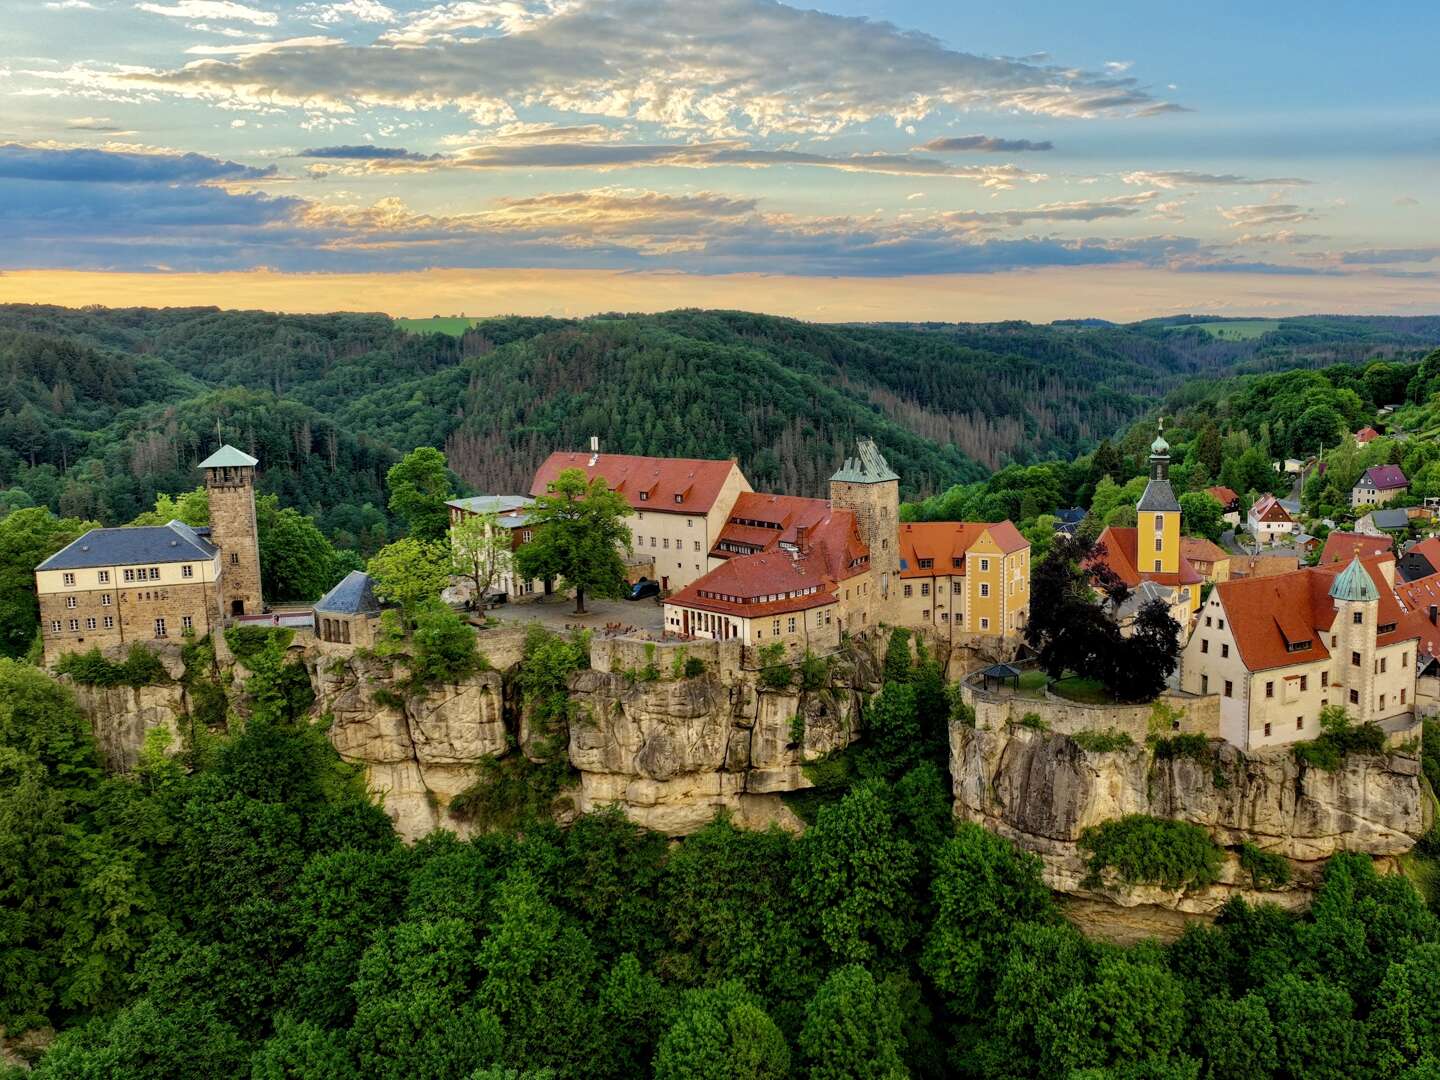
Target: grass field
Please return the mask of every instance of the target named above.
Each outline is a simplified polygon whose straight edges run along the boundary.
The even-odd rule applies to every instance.
[[[1217,338],[1228,340],[1248,340],[1258,338],[1280,328],[1280,322],[1276,320],[1257,320],[1241,320],[1186,324],[1187,327],[1197,327]]]
[[[393,321],[404,332],[416,334],[439,333],[458,338],[468,329],[481,320],[473,317],[432,317],[430,318],[398,318]]]

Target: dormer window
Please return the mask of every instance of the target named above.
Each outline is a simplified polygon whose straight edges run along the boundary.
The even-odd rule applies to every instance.
[[[1287,643],[1287,651],[1291,653],[1295,653],[1309,650],[1313,644],[1312,639],[1306,639],[1306,640]]]
[[[674,503],[679,504],[683,502],[683,495],[680,493],[676,493],[674,497]]]
[[[934,562],[933,558],[922,558],[917,561],[920,569],[928,569],[933,568]]]
[[[640,501],[648,501],[648,492],[644,491],[639,492],[639,497]]]
[[[1381,634],[1381,635],[1395,631],[1397,624],[1393,623],[1389,623],[1387,624],[1380,624],[1377,628],[1377,634]]]

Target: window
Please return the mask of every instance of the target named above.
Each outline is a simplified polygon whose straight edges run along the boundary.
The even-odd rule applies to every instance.
[[[1299,687],[1302,692],[1308,691],[1308,675],[1301,674],[1299,681]]]
[[[1267,722],[1264,724],[1263,731],[1265,737],[1267,738],[1271,736],[1271,724]]]
[[[1381,657],[1379,663],[1379,669],[1380,673],[1386,673],[1387,669],[1387,657]]]
[[[699,552],[701,550],[701,546],[699,541],[693,541],[693,547],[695,552]]]
[[[79,620],[73,618],[68,620],[68,628],[72,631],[78,631],[80,627]]]
[[[920,592],[921,596],[930,596],[930,583],[925,582],[920,585]]]
[[[65,572],[62,576],[63,584],[66,586],[71,586],[75,585],[75,574],[72,572]]]
[[[648,492],[642,490],[639,494],[640,501],[648,501]]]
[[[930,609],[922,609],[922,619],[927,620],[930,618]]]
[[[933,558],[922,558],[917,560],[918,562],[918,567],[922,569],[928,569],[933,568],[934,561]]]
[[[943,612],[941,616],[942,623],[943,622],[949,623],[950,616],[948,612]]]
[[[1328,671],[1321,671],[1321,687],[1329,687]]]
[[[792,616],[788,618],[787,627],[788,632],[792,634],[796,632],[796,618]]]
[[[151,567],[148,571],[148,576],[150,580],[160,580],[160,569],[157,567]]]
[[[1351,658],[1352,666],[1361,666],[1361,656],[1359,652],[1352,651]]]
[[[1400,704],[1402,705],[1406,704],[1407,700],[1407,690],[1403,688],[1400,691]]]
[[[71,596],[66,598],[66,607],[72,609],[77,606],[77,597]]]
[[[51,631],[57,633],[61,631],[62,625],[60,620],[51,620],[50,627]]]
[[[1274,681],[1266,681],[1265,694],[1266,698],[1274,698]]]
[[[687,517],[686,522],[688,528],[693,528],[694,523],[694,519]]]
[[[1386,702],[1386,695],[1382,693],[1379,697],[1379,708],[1382,712],[1385,708]]]
[[[951,587],[951,591],[952,595],[961,595],[963,592],[963,587],[961,583],[957,582],[952,582]]]
[[[98,572],[97,579],[100,584],[108,584],[110,581],[110,574],[108,570],[100,570]]]
[[[112,602],[112,594],[106,593],[101,595],[101,602],[102,606],[110,606]]]
[[[1205,625],[1208,627],[1212,626],[1212,616],[1207,615],[1205,619]]]
[[[1229,658],[1229,643],[1221,643],[1221,658]]]
[[[182,630],[189,630],[193,629],[193,620],[191,616],[187,615],[181,617]]]
[[[181,567],[182,578],[189,579],[194,577],[194,569],[192,564],[186,564]]]
[[[1200,678],[1201,694],[1207,694],[1209,690],[1208,683],[1208,674],[1202,674]]]
[[[127,568],[128,569],[123,570],[123,581],[128,582],[133,582],[135,579],[135,570]]]
[[[1359,704],[1359,695],[1358,690],[1352,688],[1349,692],[1349,699],[1352,704]]]
[[[239,565],[239,552],[231,552],[229,558],[230,565],[235,566]]]
[[[107,629],[113,629],[114,625],[114,617],[106,615],[103,620],[103,626]]]
[[[1200,651],[1203,654],[1208,654],[1209,651],[1208,646],[1208,639],[1203,639],[1202,637]]]
[[[1162,561],[1158,559],[1154,561],[1154,571],[1158,573],[1158,572],[1162,572]]]
[[[1353,613],[1352,618],[1353,623],[1357,625],[1363,624],[1364,620],[1363,612],[1358,610]]]
[[[982,597],[990,597],[990,587],[988,583],[980,583],[980,591],[979,595]]]
[[[97,627],[97,622],[95,618],[91,617],[85,620],[87,630],[95,630]]]
[[[1217,629],[1221,630],[1225,630],[1225,622],[1223,618],[1221,619],[1217,619]]]
[[[1154,515],[1154,527],[1155,531],[1160,532],[1164,530],[1164,515],[1158,513]]]
[[[1157,536],[1154,541],[1154,549],[1157,553],[1163,551],[1163,537]]]
[[[167,636],[166,621],[163,617],[154,619],[154,628],[155,632],[154,636],[157,638],[164,638]]]
[[[980,572],[987,572],[989,569],[990,560],[987,558],[980,558]]]
[[[679,504],[683,502],[683,494],[677,492],[674,497],[674,503]]]
[[[990,626],[990,620],[986,617],[982,617],[980,621],[982,631],[983,630],[988,630]]]
[[[1296,730],[1304,730],[1304,721],[1303,716],[1297,716],[1296,721]]]
[[[523,543],[529,543],[533,538],[533,529],[527,529],[522,530],[521,538]]]
[[[904,597],[908,598],[912,596],[913,588],[911,584],[905,584],[903,587],[903,593]]]
[[[1233,682],[1230,680],[1226,680],[1224,684],[1224,697],[1233,697]]]

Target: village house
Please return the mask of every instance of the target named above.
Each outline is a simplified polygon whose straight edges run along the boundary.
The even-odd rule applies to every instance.
[[[1230,570],[1230,580],[1236,580],[1275,576],[1292,572],[1299,568],[1299,558],[1294,555],[1240,555],[1232,558]]]
[[[544,592],[545,583],[537,580],[526,581],[517,578],[514,571],[513,555],[524,544],[533,539],[530,512],[535,500],[529,496],[511,495],[484,495],[447,500],[452,528],[468,517],[485,516],[493,521],[491,528],[502,530],[508,537],[510,558],[500,560],[496,577],[490,588],[491,595],[503,594],[507,599],[514,600]]]
[[[1368,444],[1381,435],[1373,426],[1366,425],[1354,433],[1353,438],[1357,445],[1363,446]]]
[[[635,510],[625,521],[632,534],[633,554],[653,560],[653,575],[666,592],[683,588],[706,574],[714,565],[709,555],[739,495],[752,489],[735,461],[648,457],[600,453],[597,440],[593,440],[590,453],[555,452],[537,470],[529,494],[535,498],[553,490],[554,481],[563,469],[578,468],[590,481],[600,477]]]
[[[1212,486],[1205,489],[1206,493],[1216,500],[1222,506],[1222,519],[1227,523],[1233,526],[1238,526],[1240,522],[1240,497],[1233,489],[1223,486]]]
[[[1290,513],[1276,496],[1267,494],[1258,499],[1250,509],[1246,521],[1246,529],[1261,544],[1273,544],[1297,532],[1297,524]]]
[[[1433,537],[1411,543],[1404,548],[1397,563],[1397,575],[1404,582],[1412,582],[1440,573],[1440,538]]]
[[[1218,545],[1208,539],[1195,537],[1181,537],[1181,555],[1206,582],[1216,583],[1229,579],[1231,555]]]
[[[1380,508],[1368,512],[1356,521],[1355,532],[1372,537],[1394,537],[1403,536],[1410,527],[1411,519],[1405,508]]]
[[[50,664],[66,653],[206,635],[230,617],[262,612],[258,533],[254,504],[255,458],[227,445],[200,463],[209,497],[211,526],[196,529],[174,520],[164,525],[92,529],[41,563],[35,570],[45,664]]]
[[[1399,465],[1388,464],[1374,466],[1366,470],[1351,491],[1351,508],[1381,506],[1408,492],[1408,481]]]
[[[926,627],[948,640],[965,633],[1015,639],[1028,621],[1030,592],[1029,544],[1010,521],[992,524],[944,522],[902,523],[899,529],[901,595],[892,609],[894,621],[907,628]]]
[[[1394,550],[1393,541],[1387,536],[1376,536],[1352,532],[1334,531],[1328,535],[1317,564],[1322,566],[1334,563],[1347,563],[1356,556],[1369,557],[1392,555]]]
[[[1190,693],[1220,695],[1222,737],[1244,750],[1316,738],[1321,710],[1330,705],[1343,706],[1355,721],[1380,723],[1389,733],[1408,729],[1414,718],[1418,638],[1393,592],[1393,557],[1356,557],[1348,563],[1305,568],[1289,574],[1220,583],[1212,592],[1181,658],[1181,688]]]
[[[1169,481],[1169,446],[1160,433],[1151,445],[1149,480],[1136,507],[1137,527],[1107,526],[1097,540],[1104,550],[1097,561],[1107,565],[1125,585],[1134,591],[1144,588],[1144,597],[1130,604],[1118,614],[1123,624],[1138,610],[1138,605],[1151,599],[1164,599],[1182,630],[1187,629],[1199,604],[1203,577],[1183,555],[1180,528],[1181,510]]]

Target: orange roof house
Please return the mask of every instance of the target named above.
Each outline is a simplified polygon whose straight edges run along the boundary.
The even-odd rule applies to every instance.
[[[1371,557],[1393,554],[1394,544],[1389,536],[1374,536],[1349,532],[1331,532],[1327,538],[1318,563],[1321,566],[1339,562],[1347,563],[1356,555]]]
[[[1206,488],[1205,492],[1220,503],[1225,512],[1233,512],[1238,510],[1239,496],[1232,488],[1217,485]]]
[[[937,570],[955,577],[966,572],[966,552],[986,533],[1004,554],[1012,554],[1030,546],[1016,527],[1009,520],[997,523],[951,522],[907,522],[900,525],[899,534],[902,579],[933,576]]]
[[[1354,433],[1354,438],[1356,443],[1363,446],[1367,444],[1380,436],[1380,433],[1373,427],[1367,425]]]
[[[536,497],[546,494],[562,469],[580,468],[589,480],[602,477],[611,489],[622,495],[633,508],[658,512],[708,514],[738,466],[734,460],[715,460],[649,457],[598,453],[557,452],[550,455],[536,472],[529,494]]]

